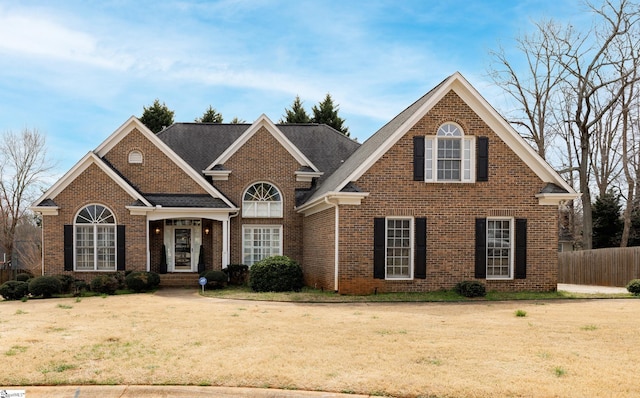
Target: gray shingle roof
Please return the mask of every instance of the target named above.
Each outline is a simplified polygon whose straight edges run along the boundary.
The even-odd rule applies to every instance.
[[[189,123],[176,123],[158,134],[159,138],[199,173],[205,169],[251,126],[247,124]],[[281,124],[277,126],[288,139],[324,174],[319,180],[321,181],[336,170],[361,145],[337,131],[323,124]],[[223,167],[217,166],[213,169],[220,169]]]
[[[154,206],[159,205],[163,207],[178,208],[229,208],[224,201],[218,198],[214,198],[207,194],[171,194],[155,193],[153,194],[144,194],[144,197]],[[138,201],[133,205],[139,206],[143,206],[143,204]]]

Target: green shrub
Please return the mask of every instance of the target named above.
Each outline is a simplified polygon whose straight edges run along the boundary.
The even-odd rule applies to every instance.
[[[20,273],[16,275],[16,279],[17,281],[28,282],[32,277],[33,276],[28,273]]]
[[[250,270],[250,287],[257,292],[270,292],[299,291],[304,285],[302,269],[298,263],[291,259],[285,256],[273,256],[254,263]]]
[[[75,279],[73,276],[65,274],[54,275],[60,282],[61,284],[61,293],[71,293],[72,291],[75,287]]]
[[[216,270],[209,270],[211,271],[206,271],[200,274],[201,277],[207,278],[207,282],[206,287],[210,289],[221,289],[227,286],[228,278],[227,274],[225,272]]]
[[[90,290],[90,286],[86,281],[79,279],[74,280],[75,293],[78,294],[84,291],[88,291]]]
[[[108,294],[113,295],[119,286],[119,282],[113,275],[97,275],[90,283],[90,287],[93,292]]]
[[[131,272],[132,271],[127,271],[125,272],[116,272],[112,277],[116,280],[118,285],[117,289],[125,289],[126,287],[126,283],[125,279],[127,274]]]
[[[53,276],[40,276],[30,280],[28,284],[28,288],[30,293],[34,296],[41,296],[44,298],[48,298],[55,294],[60,294],[62,287],[59,279]]]
[[[19,281],[8,281],[0,285],[0,296],[7,300],[20,300],[28,294],[28,283],[24,281]]]
[[[486,295],[486,291],[485,286],[481,283],[477,281],[463,281],[456,284],[455,289],[456,292],[461,295],[468,298],[480,297],[484,297]]]
[[[223,271],[227,273],[229,277],[229,285],[244,285],[248,282],[249,268],[246,264],[229,264]]]
[[[635,295],[640,295],[640,279],[633,279],[627,284],[626,289],[631,293]]]
[[[152,272],[140,271],[142,272],[134,272],[128,273],[125,279],[126,287],[137,292],[141,292],[151,290],[155,288],[159,285],[160,281],[159,274]]]

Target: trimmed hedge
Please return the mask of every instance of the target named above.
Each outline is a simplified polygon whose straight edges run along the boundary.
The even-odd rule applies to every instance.
[[[484,297],[486,294],[486,290],[485,286],[481,283],[477,281],[463,281],[456,284],[455,289],[456,292],[461,295],[468,298],[480,297]]]
[[[632,294],[640,296],[640,279],[633,279],[627,284],[626,289]]]
[[[61,293],[72,293],[72,290],[76,289],[75,288],[75,279],[73,276],[65,274],[61,274],[57,275],[53,275],[60,281],[61,287]]]
[[[62,290],[62,286],[59,279],[53,276],[40,276],[30,280],[28,284],[29,292],[34,296],[41,296],[44,298],[50,298],[54,294],[60,294]]]
[[[274,256],[264,259],[252,265],[250,272],[250,287],[257,292],[272,292],[299,291],[304,285],[303,275],[301,266],[293,260],[285,256]]]
[[[222,271],[214,270],[209,270],[211,271],[206,271],[200,274],[201,277],[207,278],[207,282],[206,287],[210,289],[221,289],[227,286],[228,281],[228,277],[226,273]]]
[[[229,277],[229,285],[244,285],[247,283],[249,274],[249,267],[244,264],[229,264],[223,271],[227,273]]]
[[[154,272],[139,271],[130,273],[125,277],[126,286],[130,289],[137,292],[142,292],[155,289],[160,283],[160,278],[158,274]]]
[[[98,275],[91,281],[90,286],[91,290],[94,292],[112,295],[117,290],[119,286],[119,282],[114,276],[106,275]]]
[[[20,273],[16,275],[16,279],[17,281],[28,282],[32,277],[33,276],[28,273]]]
[[[11,280],[13,281],[8,281],[0,285],[0,295],[6,300],[19,300],[28,295],[28,283],[24,281]]]

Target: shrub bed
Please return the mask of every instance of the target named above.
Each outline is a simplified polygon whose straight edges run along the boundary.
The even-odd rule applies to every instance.
[[[247,283],[249,274],[249,267],[244,264],[230,264],[223,270],[228,274],[229,280],[229,285],[244,285]]]
[[[7,300],[20,300],[28,294],[28,283],[24,281],[8,281],[0,285],[0,296]]]
[[[60,294],[62,287],[60,281],[57,277],[51,276],[40,276],[30,280],[28,284],[28,288],[30,293],[34,296],[41,296],[44,298],[50,298],[54,294]]]
[[[627,284],[626,289],[631,293],[635,295],[640,295],[640,279],[633,279]]]
[[[119,286],[118,280],[112,276],[108,275],[98,275],[91,281],[90,285],[91,291],[99,293],[108,294],[113,295]]]
[[[482,297],[486,296],[486,291],[485,286],[481,283],[477,281],[463,281],[458,283],[455,287],[455,291],[459,294],[467,298]]]
[[[273,256],[254,263],[250,270],[250,287],[257,292],[270,292],[299,291],[304,285],[302,269],[298,263],[291,259],[285,256]]]
[[[209,270],[211,271],[206,271],[200,274],[201,277],[206,277],[207,281],[206,287],[210,289],[221,289],[227,286],[228,281],[228,277],[226,273],[222,271],[214,270]]]
[[[127,288],[137,292],[142,292],[155,289],[160,283],[160,278],[158,274],[153,272],[140,271],[138,272],[132,272],[128,274],[125,278]]]

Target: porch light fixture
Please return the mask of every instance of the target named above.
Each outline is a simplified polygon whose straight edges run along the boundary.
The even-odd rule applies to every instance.
[[[205,227],[204,231],[206,236],[207,235],[210,233],[210,229],[207,227]]]
[[[160,227],[156,227],[155,230],[155,234],[158,235],[159,235],[161,231]]]

